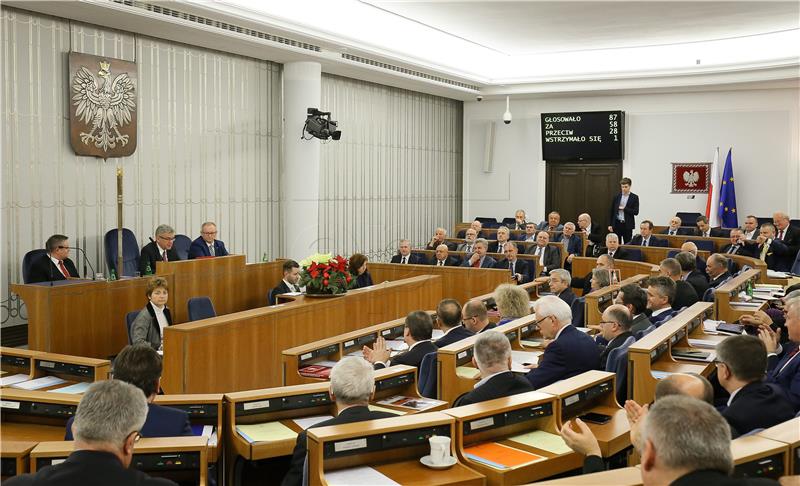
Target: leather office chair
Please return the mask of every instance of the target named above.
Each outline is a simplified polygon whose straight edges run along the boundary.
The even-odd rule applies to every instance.
[[[698,250],[702,250],[712,252],[710,253],[715,253],[714,241],[704,240],[686,240],[693,243],[697,246]]]
[[[572,319],[572,325],[575,327],[584,327],[585,311],[585,296],[581,296],[576,298],[571,305]]]
[[[188,260],[189,251],[192,241],[187,235],[177,234],[173,243],[173,247],[177,253],[180,260]]]
[[[141,311],[134,311],[126,313],[126,324],[128,340],[128,344],[132,344],[131,333],[132,325],[138,315]]]
[[[277,288],[272,288],[268,293],[267,299],[268,301],[268,305],[271,306],[276,304]]]
[[[202,297],[189,298],[188,303],[188,315],[189,321],[194,321],[209,318],[217,316],[216,315],[213,305],[209,297],[204,296]]]
[[[48,252],[44,249],[36,249],[27,252],[23,257],[22,266],[22,271],[23,281],[25,284],[30,283],[30,274],[33,263]]]
[[[635,336],[630,336],[624,341],[622,345],[617,348],[610,351],[607,359],[605,372],[614,372],[616,376],[616,394],[618,403],[624,404],[627,397],[627,381],[628,359],[628,349],[636,340]]]
[[[630,248],[626,248],[627,253],[628,251],[629,256],[628,260],[631,261],[635,261],[640,262],[644,261],[644,258],[641,250],[640,249]]]
[[[104,246],[107,266],[109,270],[114,269],[119,277],[126,276],[134,276],[139,270],[140,249],[136,238],[132,231],[124,227],[122,231],[123,243],[123,271],[119,272],[117,268],[118,244],[117,237],[118,233],[118,229],[113,229],[107,232],[104,237]]]
[[[418,381],[417,385],[419,394],[424,397],[434,399],[438,399],[437,357],[438,352],[433,352],[425,355],[420,364],[418,375]]]

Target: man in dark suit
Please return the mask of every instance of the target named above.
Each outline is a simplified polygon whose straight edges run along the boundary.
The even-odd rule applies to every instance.
[[[481,299],[472,299],[464,305],[462,312],[462,320],[463,324],[468,330],[474,334],[478,334],[493,329],[498,326],[489,320],[486,304]]]
[[[487,251],[490,253],[505,253],[506,246],[512,244],[510,240],[510,231],[506,226],[502,226],[497,229],[496,236],[497,240],[495,242],[489,243]]]
[[[758,219],[753,215],[748,215],[745,219],[743,226],[743,234],[745,240],[750,240],[751,242],[755,240],[759,234],[759,230]]]
[[[531,262],[518,259],[518,248],[515,242],[511,242],[506,245],[505,254],[506,258],[496,263],[495,268],[509,270],[511,277],[516,284],[523,284],[529,282],[533,279],[534,271],[532,268]]]
[[[548,218],[546,221],[542,221],[536,226],[537,231],[550,231],[555,232],[563,230],[563,226],[560,222],[560,214],[556,211],[552,211],[548,214]]]
[[[758,258],[753,245],[747,245],[744,238],[744,234],[742,228],[735,228],[730,231],[730,243],[726,245],[721,249],[721,253],[726,254],[740,255],[744,256]]]
[[[583,295],[586,295],[591,292],[591,281],[593,270],[584,277],[573,277],[571,281],[571,288],[579,288],[583,290]],[[614,270],[615,266],[614,259],[607,254],[600,254],[596,260],[596,268],[601,268],[609,270],[609,271]]]
[[[674,395],[658,399],[646,414],[645,426],[641,428],[640,443],[642,483],[646,486],[660,485],[693,486],[776,485],[775,481],[763,478],[730,478],[729,475],[733,469],[733,460],[730,445],[730,432],[728,424],[712,405],[691,397]],[[676,433],[676,431],[692,431],[684,433]]]
[[[411,253],[411,245],[409,240],[405,239],[399,241],[398,254],[394,255],[389,263],[400,264],[426,264],[426,260],[422,255]]]
[[[549,245],[549,233],[546,231],[539,231],[536,240],[536,245],[529,248],[527,253],[538,257],[537,266],[537,275],[549,275],[551,270],[561,267],[561,255],[558,247]]]
[[[728,270],[729,266],[729,259],[722,254],[716,253],[710,256],[707,263],[707,272],[710,278],[708,288],[702,297],[704,302],[714,302],[714,289],[721,285],[731,278],[731,275]]]
[[[457,398],[453,406],[457,407],[486,401],[526,392],[533,391],[533,388],[525,378],[517,375],[511,371],[511,346],[507,337],[502,333],[495,331],[488,331],[476,337],[472,362],[480,371],[481,380],[475,385],[473,390]]]
[[[615,349],[623,345],[628,338],[634,336],[631,332],[632,319],[629,311],[624,305],[614,304],[603,310],[602,319],[600,323],[600,335],[607,344],[600,346],[600,357],[599,370],[605,370],[610,352]]]
[[[445,244],[441,244],[437,247],[434,255],[428,263],[433,266],[460,266],[461,260],[456,256],[449,256],[449,247]]]
[[[776,237],[776,229],[774,225],[770,223],[766,223],[760,226],[760,233],[754,245],[749,245],[752,249],[754,246],[755,257],[760,259],[767,264],[768,269],[778,271],[790,271],[794,257],[786,243]]]
[[[426,354],[435,352],[439,349],[431,342],[433,326],[432,320],[429,314],[423,311],[413,311],[406,316],[403,336],[405,343],[409,346],[408,350],[392,358],[383,336],[379,336],[374,344],[374,349],[364,345],[363,351],[365,359],[374,365],[375,369],[380,369],[394,365],[405,365],[418,367]]]
[[[795,411],[800,411],[800,296],[786,300],[784,307],[786,320],[785,325],[788,335],[788,341],[782,345],[779,345],[779,335],[768,326],[760,326],[759,331],[759,337],[766,345],[768,361],[766,382],[775,384],[781,387],[787,397],[793,404]]]
[[[660,234],[676,236],[674,235],[685,235],[692,234],[692,231],[682,227],[682,219],[674,215],[670,220],[667,228],[660,231]]]
[[[517,230],[525,230],[527,225],[526,216],[526,212],[522,209],[518,209],[515,213],[515,222],[512,229]]]
[[[602,253],[607,253],[608,255],[616,260],[617,259],[625,260],[630,259],[630,255],[629,251],[624,248],[620,248],[620,243],[618,235],[612,233],[606,234],[605,243],[606,247],[602,250]]]
[[[632,238],[628,244],[635,246],[644,246],[665,247],[669,246],[666,240],[658,238],[652,235],[653,229],[653,223],[649,220],[644,220],[640,225],[640,233]]]
[[[155,229],[155,241],[151,241],[141,249],[139,270],[141,275],[156,274],[156,261],[179,261],[180,259],[177,253],[173,248],[173,244],[175,239],[175,231],[170,225],[162,224]]]
[[[687,282],[681,280],[681,267],[677,260],[673,258],[668,258],[660,261],[660,274],[671,279],[675,284],[675,295],[671,303],[672,308],[677,311],[690,306],[697,302],[699,298],[693,286]]]
[[[704,274],[707,274],[706,266],[706,262],[703,258],[699,256],[699,251],[697,246],[694,242],[690,241],[686,241],[681,245],[680,250],[682,252],[688,252],[695,256],[695,266],[698,271]]]
[[[482,224],[479,220],[475,220],[470,224],[470,228],[474,230],[476,237],[483,237],[482,232]],[[466,230],[460,230],[457,236],[459,238],[463,238],[466,234]]]
[[[526,224],[525,230],[525,234],[520,236],[520,241],[531,242],[536,242],[536,236],[537,232],[535,223],[530,222]]]
[[[675,282],[670,278],[663,276],[651,277],[648,281],[648,286],[646,290],[648,303],[646,307],[652,311],[650,318],[652,324],[658,327],[672,318],[676,313],[672,306],[675,297],[676,289]]]
[[[615,196],[612,202],[610,210],[610,218],[611,224],[608,228],[609,232],[617,234],[625,244],[631,240],[632,231],[635,227],[635,217],[639,212],[639,197],[630,191],[631,185],[631,180],[627,177],[620,180],[621,192]]]
[[[534,310],[537,317],[537,323],[544,338],[552,340],[545,350],[538,365],[528,365],[533,369],[525,376],[536,390],[560,380],[566,379],[590,370],[596,369],[599,363],[599,351],[593,339],[571,325],[572,317],[570,307],[563,301],[555,296],[544,296],[534,302]]]
[[[777,385],[763,382],[764,376],[767,366],[767,353],[764,343],[756,337],[747,335],[738,335],[727,338],[719,343],[716,348],[717,357],[715,361],[717,368],[717,376],[720,384],[730,395],[726,408],[722,409],[722,414],[731,426],[732,434],[734,438],[756,429],[768,428],[793,418],[795,414],[795,408]]]
[[[95,382],[86,391],[78,404],[73,427],[76,438],[73,451],[66,460],[58,464],[40,468],[36,473],[17,476],[2,482],[10,486],[56,485],[61,486],[176,486],[174,482],[164,479],[154,479],[130,466],[134,450],[134,445],[140,436],[139,432],[148,414],[147,400],[138,388],[122,381],[114,379]]]
[[[293,260],[286,260],[282,265],[283,278],[276,287],[272,289],[269,295],[269,305],[275,305],[277,296],[282,294],[300,292],[301,288],[297,285],[300,278],[300,271],[299,264]]]
[[[221,240],[216,239],[218,233],[216,224],[212,222],[205,222],[201,227],[201,236],[195,239],[192,243],[189,249],[189,259],[193,259],[203,257],[209,257],[226,256],[229,254],[224,244]]]
[[[578,230],[584,233],[588,241],[585,256],[592,256],[596,255],[595,248],[599,248],[603,242],[603,236],[602,229],[599,225],[593,224],[590,215],[587,213],[583,213],[578,216]]]
[[[569,272],[564,269],[556,269],[551,272],[550,273],[548,285],[551,292],[570,306],[572,305],[576,298],[575,294],[571,289],[570,285],[572,280]]]
[[[70,249],[68,237],[63,235],[56,234],[48,238],[45,245],[47,253],[42,255],[33,261],[29,274],[29,283],[46,282],[80,277],[77,269],[72,261],[69,257]]]
[[[707,277],[696,269],[696,261],[695,256],[688,252],[681,252],[674,256],[681,268],[681,279],[691,285],[694,289],[698,297],[702,297],[708,288],[709,284]]]
[[[694,236],[705,237],[722,237],[723,235],[721,228],[712,228],[710,225],[707,217],[700,215],[696,220],[696,227],[693,233]]]
[[[792,262],[800,251],[800,228],[790,225],[790,220],[789,215],[783,212],[777,212],[773,214],[773,223],[776,229],[776,239],[781,241],[788,249],[789,255],[789,260]]]
[[[466,240],[462,243],[457,245],[456,250],[467,253],[472,253],[474,249],[474,244],[477,238],[477,232],[472,228],[468,228],[465,233],[464,240]]]
[[[627,308],[632,318],[630,332],[634,333],[642,331],[650,327],[652,324],[645,312],[647,308],[647,294],[643,288],[636,284],[628,284],[621,287],[615,299],[614,303],[623,305]]]
[[[474,247],[474,252],[464,259],[461,265],[462,267],[485,268],[494,268],[496,264],[496,260],[490,256],[486,255],[488,246],[488,241],[482,238],[478,238],[475,242]]]
[[[444,299],[437,305],[437,319],[440,325],[440,328],[445,334],[433,343],[437,348],[441,348],[459,341],[474,334],[465,327],[462,322],[462,309],[460,304],[454,299]]]
[[[582,242],[580,236],[575,233],[575,224],[571,222],[564,223],[563,233],[557,234],[554,240],[561,243],[563,247],[562,251],[566,256],[564,263],[564,268],[570,271],[572,259],[576,256],[582,256],[583,254]]]
[[[447,244],[445,240],[446,240],[447,236],[447,230],[441,227],[437,227],[435,232],[431,239],[428,243],[425,248],[427,250],[435,250],[439,245],[443,244]]]
[[[146,420],[139,430],[142,437],[162,437],[189,436],[193,435],[187,412],[178,409],[158,405],[153,402],[159,391],[162,369],[162,360],[157,351],[147,344],[127,345],[117,356],[114,361],[114,379],[129,383],[139,388],[146,398],[148,403],[148,410]],[[73,416],[67,423],[65,440],[73,440]]]
[[[393,413],[381,411],[370,411],[369,402],[375,392],[374,375],[374,370],[362,359],[355,357],[343,357],[332,369],[330,375],[330,388],[329,393],[331,400],[335,401],[337,413],[336,417],[320,422],[309,427],[313,428],[337,425],[384,418],[397,417]],[[298,434],[295,447],[292,454],[290,468],[282,482],[282,486],[300,486],[303,482],[307,451],[307,431]]]

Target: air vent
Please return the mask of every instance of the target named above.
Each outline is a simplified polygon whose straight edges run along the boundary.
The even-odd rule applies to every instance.
[[[341,57],[347,60],[380,68],[416,77],[438,82],[447,85],[454,86],[471,90],[478,91],[479,87],[475,85],[471,85],[461,82],[409,69],[378,61],[345,53],[341,53]]]
[[[315,45],[255,30],[245,27],[215,20],[209,18],[183,12],[169,8],[144,2],[132,0],[111,0],[112,2],[148,11],[162,15],[187,21],[231,32],[234,32],[260,39],[314,52],[321,52],[321,48]]]

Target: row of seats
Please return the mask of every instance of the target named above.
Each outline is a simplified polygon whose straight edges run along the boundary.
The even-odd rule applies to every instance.
[[[188,309],[188,322],[216,317],[216,313],[212,302],[210,298],[205,296],[190,298],[187,303]],[[131,334],[131,329],[134,321],[141,311],[140,309],[136,311],[128,312],[126,315],[126,326],[128,339],[128,343],[132,345]]]

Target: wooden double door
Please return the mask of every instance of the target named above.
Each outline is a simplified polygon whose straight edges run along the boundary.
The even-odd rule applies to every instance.
[[[577,223],[577,216],[584,212],[591,214],[593,224],[598,224],[605,229],[609,224],[609,212],[613,197],[620,191],[619,182],[622,177],[622,161],[609,161],[590,163],[553,162],[546,162],[546,213],[557,210],[561,215],[561,223],[571,221]]]

